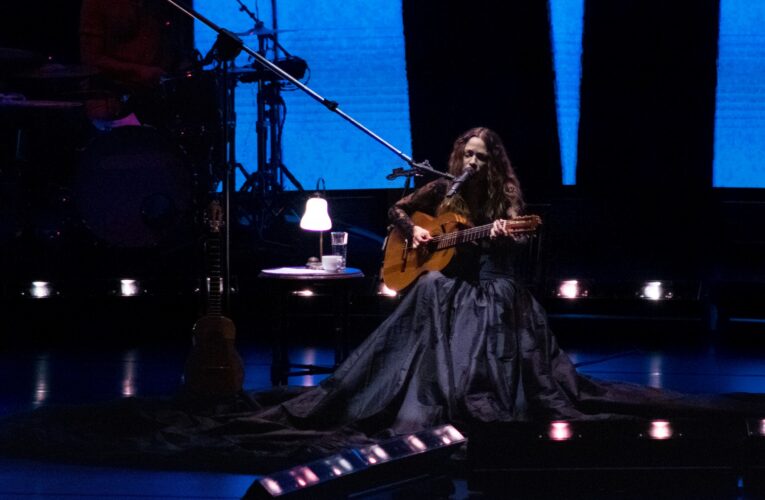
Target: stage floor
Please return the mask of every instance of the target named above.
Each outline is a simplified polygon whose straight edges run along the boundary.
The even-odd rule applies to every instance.
[[[153,342],[144,338],[139,343],[123,338],[91,343],[58,341],[17,343],[4,342],[0,351],[0,417],[45,406],[97,402],[126,397],[161,397],[171,395],[179,388],[188,346],[185,339],[180,336]],[[679,342],[675,339],[664,342],[653,340],[649,347],[633,340],[622,343],[579,339],[573,335],[562,335],[561,343],[582,372],[600,379],[626,381],[694,393],[743,392],[765,393],[765,349],[755,345],[730,345],[707,341]],[[0,498],[240,498],[258,477],[254,475],[150,470],[76,465],[3,458],[0,462]],[[245,389],[254,390],[270,387],[271,349],[262,339],[240,332],[238,344],[246,369]],[[329,343],[310,346],[302,343],[291,346],[291,361],[309,364],[331,364],[334,351]],[[451,498],[480,497],[468,493],[468,484],[464,477],[453,477],[456,491]],[[291,385],[312,385],[318,383],[322,376],[291,377]],[[508,485],[508,498],[533,498],[512,492],[512,485]],[[739,498],[755,498],[750,495],[737,496]],[[548,478],[555,478],[552,469]]]

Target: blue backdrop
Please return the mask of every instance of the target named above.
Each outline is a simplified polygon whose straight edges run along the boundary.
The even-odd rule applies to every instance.
[[[309,87],[324,97],[339,102],[340,108],[406,154],[412,156],[401,3],[382,0],[351,1],[329,0],[288,0],[277,2],[278,41],[291,54],[307,60],[310,70]],[[403,186],[403,180],[389,181],[384,178],[393,168],[407,165],[393,153],[299,90],[283,91],[287,112],[283,135],[283,163],[307,189],[313,189],[318,179],[323,178],[328,189],[389,188]],[[249,172],[257,168],[256,110],[257,84],[239,84],[236,95],[237,109],[237,159]],[[247,31],[253,24],[234,1],[195,0],[195,8],[212,21],[235,32]],[[214,32],[198,22],[195,31],[197,46],[204,55],[214,42]],[[267,27],[272,27],[271,1],[245,2]],[[257,36],[247,36],[242,39],[250,48],[258,49]],[[246,66],[248,57],[240,56],[236,65]],[[289,181],[284,187],[293,189]]]
[[[306,60],[310,68],[309,86],[325,97],[339,102],[342,109],[407,154],[411,156],[411,137],[401,1],[287,0],[277,4],[279,40],[289,52]],[[714,150],[713,181],[715,187],[765,187],[765,38],[760,29],[765,23],[765,3],[746,0],[720,0],[720,22]],[[395,155],[298,90],[286,89],[283,93],[287,108],[283,139],[283,158],[286,166],[306,188],[312,189],[319,178],[324,178],[328,189],[360,189],[401,187],[403,180],[389,181],[384,178],[393,167],[405,166]],[[575,184],[579,117],[583,14],[586,0],[549,0],[553,54],[556,76],[556,99],[563,184]],[[237,90],[237,158],[250,172],[256,168],[256,84],[241,84]],[[234,1],[223,3],[212,0],[195,0],[195,7],[212,20],[234,31],[246,31],[253,24]],[[197,47],[205,54],[214,40],[213,32],[202,24],[196,27]],[[272,26],[271,1],[246,3],[268,26]],[[257,48],[257,37],[251,36],[243,39],[251,48]],[[249,63],[243,55],[236,63],[242,67]]]
[[[715,187],[733,187],[760,188],[765,187],[765,35],[762,28],[765,24],[765,2],[746,0],[720,0],[720,22],[715,131],[713,183]]]

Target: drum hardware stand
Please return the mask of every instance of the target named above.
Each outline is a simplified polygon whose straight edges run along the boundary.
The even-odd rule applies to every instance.
[[[453,179],[453,175],[433,169],[427,160],[418,163],[355,119],[340,109],[338,102],[325,98],[310,88],[269,60],[260,53],[246,46],[241,39],[235,34],[218,26],[193,9],[182,4],[177,0],[165,0],[170,4],[192,18],[206,25],[218,34],[216,45],[220,44],[219,51],[223,48],[229,48],[236,54],[243,51],[253,58],[262,66],[282,79],[286,80],[315,100],[385,147],[420,173],[428,173],[446,178]],[[224,220],[229,221],[230,209],[229,197],[233,179],[233,168],[227,168],[226,182],[224,184]],[[224,254],[225,279],[230,279],[229,258],[229,232],[230,224],[224,224],[226,250]],[[228,159],[227,167],[234,165],[231,161],[233,155],[230,148]],[[226,77],[226,92],[233,92]],[[225,73],[230,62],[223,65]],[[229,118],[228,114],[224,118],[224,123],[229,124],[225,120]],[[231,132],[226,126],[226,135]],[[233,141],[228,141],[231,148]],[[228,284],[225,289],[228,293]]]
[[[257,115],[256,124],[257,146],[257,168],[255,174],[250,175],[243,169],[246,180],[239,189],[240,192],[253,192],[262,203],[258,208],[259,213],[254,219],[259,240],[264,241],[263,231],[271,224],[271,219],[280,215],[287,208],[278,203],[274,196],[284,191],[285,177],[301,194],[305,191],[302,185],[282,162],[282,144],[281,139],[283,126],[282,111],[284,104],[281,94],[281,82],[270,72],[262,70],[256,73],[256,78],[248,81],[257,81]],[[269,39],[272,43],[273,51],[273,63],[278,65],[280,51],[289,57],[293,57],[278,43],[277,32],[276,0],[271,1],[273,30],[264,29],[264,23],[240,0],[236,0],[240,7],[240,11],[245,12],[254,24],[250,32],[258,36],[258,52],[264,60],[267,56]]]

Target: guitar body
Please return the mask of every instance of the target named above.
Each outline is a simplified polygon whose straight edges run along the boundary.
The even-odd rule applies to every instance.
[[[392,290],[400,291],[412,284],[420,275],[428,271],[439,271],[444,269],[454,256],[457,245],[490,237],[493,223],[471,228],[465,217],[452,213],[445,213],[435,217],[416,211],[411,217],[413,223],[428,230],[433,238],[426,244],[411,249],[410,242],[395,228],[388,235],[381,274],[385,285]],[[515,235],[534,233],[542,221],[538,215],[525,215],[520,217],[502,221],[503,226]]]
[[[207,398],[223,398],[236,395],[242,390],[244,377],[244,368],[243,363],[235,347],[236,330],[233,321],[224,316],[214,315],[205,315],[197,320],[193,329],[193,343],[192,350],[186,362],[185,371],[185,387],[187,391],[195,396]]]
[[[393,290],[399,291],[405,288],[415,281],[420,275],[428,271],[439,271],[445,268],[454,256],[456,249],[451,247],[440,250],[433,250],[426,245],[422,245],[414,249],[409,247],[409,243],[397,229],[393,229],[389,235],[386,246],[382,272],[383,279],[386,286]],[[436,217],[416,211],[411,217],[414,224],[428,230],[433,237],[456,231],[469,225],[465,218],[453,213],[446,213]]]

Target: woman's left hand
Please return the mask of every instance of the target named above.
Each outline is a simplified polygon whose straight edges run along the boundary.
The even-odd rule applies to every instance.
[[[490,238],[494,239],[499,236],[512,236],[512,229],[507,225],[507,221],[503,219],[499,219],[494,221],[490,233]]]

